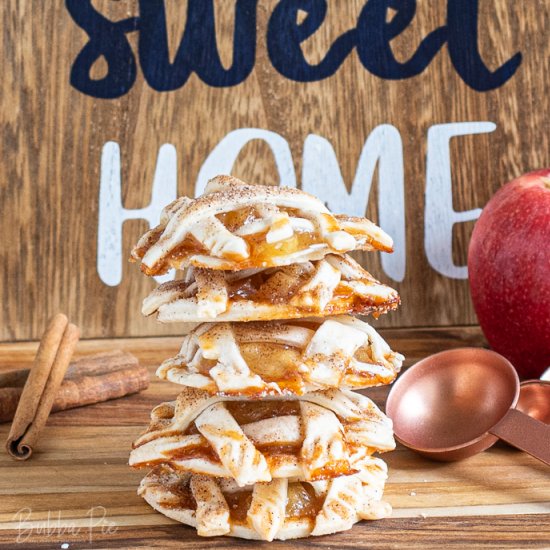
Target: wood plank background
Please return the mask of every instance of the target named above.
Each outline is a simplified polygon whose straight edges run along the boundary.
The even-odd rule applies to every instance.
[[[550,480],[547,467],[526,454],[500,444],[477,456],[457,463],[436,463],[418,456],[400,446],[393,452],[382,455],[389,466],[389,478],[384,495],[395,509],[392,518],[374,522],[362,522],[348,532],[306,540],[272,543],[251,542],[228,538],[205,539],[197,537],[193,529],[181,525],[152,510],[135,492],[145,471],[132,471],[127,464],[131,442],[147,425],[151,408],[163,400],[173,399],[181,388],[153,377],[148,391],[122,399],[54,414],[50,417],[35,455],[27,462],[17,462],[0,452],[0,544],[17,548],[51,548],[65,542],[70,543],[70,548],[175,547],[191,550],[208,547],[219,548],[410,548],[414,546],[425,548],[547,548],[550,537]],[[429,353],[464,345],[481,346],[485,343],[478,328],[424,330],[389,329],[383,333],[393,347],[406,353],[408,365]],[[85,354],[118,347],[136,354],[142,364],[149,365],[152,376],[160,358],[174,354],[179,346],[179,338],[144,338],[137,339],[85,341],[79,343],[78,354]],[[0,364],[2,369],[25,367],[30,363],[36,348],[34,343],[0,344]],[[388,388],[375,388],[367,392],[380,406],[384,404]],[[6,438],[9,425],[3,424],[0,428],[0,438]],[[90,543],[90,524],[97,525],[92,531]]]
[[[178,334],[177,325],[162,326],[139,316],[140,300],[155,286],[134,266],[125,264],[122,283],[116,287],[105,286],[97,275],[96,256],[100,154],[105,141],[116,140],[122,151],[123,202],[128,209],[148,204],[158,150],[163,143],[173,143],[178,151],[178,193],[192,193],[197,174],[207,155],[228,132],[243,127],[259,127],[279,133],[290,143],[299,183],[304,139],[311,133],[323,136],[333,144],[348,188],[353,180],[360,151],[371,131],[381,123],[393,124],[403,139],[406,189],[407,269],[405,280],[397,286],[404,300],[400,311],[380,320],[379,326],[426,326],[476,323],[466,281],[442,277],[428,265],[423,245],[426,135],[431,125],[459,121],[494,121],[496,132],[453,140],[451,150],[454,208],[459,211],[483,206],[500,184],[526,171],[550,164],[549,114],[550,12],[547,1],[484,0],[479,6],[479,49],[488,67],[497,68],[519,50],[524,58],[515,75],[502,87],[490,92],[477,92],[465,85],[452,66],[445,46],[421,75],[406,80],[390,81],[373,76],[362,67],[354,50],[335,74],[326,80],[304,84],[285,79],[273,68],[266,54],[266,26],[276,0],[259,0],[256,65],[244,83],[231,88],[209,88],[193,74],[183,88],[165,94],[154,91],[144,81],[139,65],[137,81],[127,95],[109,100],[88,97],[69,85],[71,64],[89,38],[71,18],[63,2],[47,3],[24,0],[0,3],[3,24],[0,157],[1,304],[0,341],[39,338],[47,318],[60,309],[81,326],[84,337]],[[354,26],[365,0],[331,0],[325,23],[302,47],[311,63],[321,60],[336,37]],[[446,2],[419,1],[412,24],[391,43],[399,60],[408,59],[426,33],[445,23]],[[244,148],[233,169],[235,176],[263,183],[278,183],[272,157],[265,144],[254,142]],[[224,63],[231,63],[234,2],[218,0],[215,4],[218,41]],[[93,5],[113,21],[139,13],[138,0],[94,0]],[[184,29],[186,2],[167,2],[170,45],[173,54]],[[455,263],[464,264],[472,223],[456,225],[454,248]],[[125,252],[147,226],[144,221],[130,221],[123,227]],[[363,261],[372,272],[386,280],[375,253]],[[367,212],[376,221],[376,185]],[[128,34],[132,47],[137,52],[137,33]]]

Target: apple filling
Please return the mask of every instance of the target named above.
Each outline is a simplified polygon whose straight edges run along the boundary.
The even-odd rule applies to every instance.
[[[316,494],[312,486],[306,482],[290,482],[288,486],[287,499],[285,513],[287,520],[300,520],[307,519],[313,521],[322,509],[325,498]],[[173,509],[183,509],[196,510],[197,504],[190,487],[189,480],[184,478],[179,481],[166,484],[164,488],[171,494],[171,498],[166,498],[161,504],[164,508]],[[245,489],[237,491],[221,491],[228,506],[232,522],[238,524],[247,524],[247,516],[252,500],[252,490]]]
[[[300,218],[300,212],[290,208],[278,208],[279,212],[304,221],[307,229],[301,228],[292,229],[292,234],[285,238],[279,238],[274,242],[269,242],[268,235],[289,223],[287,218],[278,219],[266,226],[253,206],[216,215],[215,218],[230,232],[237,235],[245,241],[248,251],[248,257],[244,258],[240,255],[227,251],[214,257],[228,261],[227,265],[217,264],[218,269],[240,270],[265,266],[277,265],[277,258],[308,250],[313,246],[333,249],[312,226],[310,221]],[[142,267],[148,275],[158,275],[164,273],[171,267],[179,268],[190,263],[199,267],[203,265],[201,260],[192,257],[201,255],[208,256],[213,255],[211,250],[189,233],[180,244],[174,248],[157,264],[149,268]],[[147,241],[133,252],[134,257],[142,259],[149,248],[158,241],[165,228],[158,228],[151,231]],[[339,231],[340,228],[335,218],[321,213],[327,231]],[[348,232],[360,238],[368,235],[359,228],[351,228]],[[259,230],[253,231],[256,226]]]
[[[314,491],[311,485],[307,483],[296,482],[288,484],[287,500],[285,512],[286,518],[295,520],[308,519],[313,520],[318,514],[322,508],[324,498],[317,496]],[[223,493],[229,507],[230,515],[233,522],[243,524],[247,524],[247,514],[252,501],[252,491],[247,490],[230,493]]]
[[[272,418],[291,415],[300,416],[300,406],[298,401],[283,400],[285,401],[229,401],[225,402],[225,406],[239,425],[243,426],[250,423]],[[193,421],[185,431],[184,435],[200,434]]]
[[[264,402],[258,401],[249,402],[243,401],[233,402],[229,401],[224,404],[238,424],[242,426],[270,418],[292,415],[300,416],[300,406],[298,401],[282,401],[278,402],[268,401]],[[219,457],[207,441],[203,440],[199,444],[186,446],[161,453],[165,458],[145,464],[141,463],[137,467],[152,466],[168,460],[173,461],[195,459],[202,459],[219,464]],[[287,455],[298,456],[301,448],[301,442],[295,442],[287,444],[279,442],[275,443],[265,442],[256,446],[260,450],[274,456]],[[182,434],[183,436],[196,435],[200,433],[193,421]],[[167,435],[178,435],[177,431]],[[231,436],[227,432],[225,436]]]
[[[265,420],[283,417],[301,417],[301,409],[300,402],[295,400],[272,401],[228,401],[224,403],[225,407],[237,423],[247,432],[246,426]],[[191,422],[185,431],[162,435],[187,436],[200,436],[194,443],[167,450],[160,451],[161,457],[155,460],[135,463],[134,467],[149,467],[168,462],[177,470],[179,462],[195,459],[201,459],[214,464],[221,464],[220,459],[216,451],[205,438],[201,436],[195,422]],[[304,434],[301,426],[299,436],[290,436],[290,440],[278,437],[272,440],[261,436],[257,441],[253,435],[249,436],[258,451],[264,455],[271,470],[288,463],[289,459],[294,460],[301,460],[302,449]],[[348,459],[328,461],[320,468],[311,473],[311,479],[325,479],[340,475],[348,475],[355,472],[350,466]],[[240,441],[243,436],[238,433],[224,430],[223,437]]]
[[[228,310],[233,302],[246,301],[251,301],[255,303],[280,304],[288,304],[296,294],[311,279],[311,273],[305,269],[300,270],[294,266],[291,273],[289,268],[288,273],[282,272],[274,275],[268,271],[263,271],[242,279],[233,282],[228,285]],[[333,315],[354,311],[361,311],[367,308],[382,305],[386,307],[397,307],[400,298],[396,294],[393,300],[389,300],[384,296],[374,294],[366,295],[359,295],[347,281],[340,281],[333,291],[332,297],[323,309],[323,313]],[[308,307],[302,304],[295,306],[303,310],[308,310],[313,313],[319,310],[318,305],[315,303]],[[371,284],[371,280],[365,280],[365,284]]]
[[[275,382],[282,391],[287,391],[300,395],[304,393],[306,380],[299,369],[302,359],[303,350],[286,344],[266,342],[239,342],[240,353],[247,364],[251,372],[258,375],[267,383]],[[342,374],[348,386],[363,387],[374,381],[380,375],[364,369],[360,370],[355,369],[351,361]],[[373,355],[372,349],[368,346],[362,346],[355,353],[354,358],[359,362],[370,364],[381,364]],[[208,376],[211,369],[217,365],[217,361],[201,357],[196,366],[199,373]],[[260,403],[254,402],[252,408],[253,414],[260,414]],[[232,407],[237,405],[228,401],[227,406],[233,413]],[[246,390],[238,390],[240,395],[247,394]],[[243,421],[238,420],[240,424],[255,421],[253,420]],[[301,326],[307,327],[307,322],[300,322]],[[250,392],[255,394],[255,388],[251,388]],[[282,413],[278,416],[293,413]],[[391,375],[391,380],[395,376]],[[230,395],[230,391],[225,392]]]

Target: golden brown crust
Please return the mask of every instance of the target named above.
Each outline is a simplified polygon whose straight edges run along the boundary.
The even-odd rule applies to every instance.
[[[256,398],[268,395],[301,395],[309,391],[334,387],[357,389],[392,383],[401,367],[404,357],[393,351],[371,326],[364,322],[349,316],[332,317],[291,321],[236,323],[204,323],[196,327],[185,337],[178,355],[163,362],[157,371],[158,377],[187,386],[194,387],[216,394]]]
[[[141,269],[148,275],[157,275],[165,272],[171,267],[180,269],[190,265],[212,269],[235,270],[286,265],[302,261],[320,259],[329,253],[340,253],[353,250],[379,250],[391,252],[393,244],[389,236],[367,219],[340,215],[334,217],[318,199],[302,191],[291,188],[248,185],[233,177],[219,176],[208,183],[206,194],[194,200],[180,198],[165,209],[159,225],[146,233],[132,250],[132,260],[141,261]]]
[[[376,316],[398,307],[400,300],[397,291],[379,282],[350,257],[331,254],[320,260],[272,268],[249,270],[242,272],[216,271],[189,267],[183,279],[162,284],[144,300],[142,311],[145,315],[157,314],[158,320],[162,322],[245,321],[260,321],[355,313],[364,315],[372,313]]]
[[[199,536],[213,536],[223,534],[242,538],[262,540],[281,540],[327,534],[349,529],[353,524],[362,519],[372,520],[387,517],[391,511],[391,507],[381,499],[387,473],[385,464],[379,459],[368,457],[362,461],[358,474],[320,482],[300,482],[283,479],[241,488],[228,481],[179,472],[167,466],[157,466],[142,480],[138,493],[155,509],[173,519],[197,528]],[[212,494],[216,497],[205,514],[202,497],[209,499]]]
[[[241,486],[278,478],[292,478],[312,481],[352,474],[357,471],[356,463],[374,452],[382,452],[393,449],[395,445],[390,421],[366,396],[332,389],[332,392],[313,392],[295,400],[229,401],[204,394],[198,401],[187,391],[182,392],[177,404],[164,404],[153,410],[150,428],[137,439],[130,457],[130,465],[140,468],[160,464],[169,464],[173,469],[233,479]],[[173,410],[172,418],[166,417]]]

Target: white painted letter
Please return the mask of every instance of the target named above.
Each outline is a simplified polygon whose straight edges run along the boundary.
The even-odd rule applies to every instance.
[[[258,139],[265,141],[272,150],[279,175],[281,185],[288,187],[296,187],[296,177],[290,149],[286,140],[277,133],[257,128],[242,128],[230,132],[218,143],[202,165],[198,175],[195,187],[195,197],[199,196],[203,193],[208,180],[220,174],[230,174],[233,166],[241,150],[248,142]]]
[[[489,122],[465,122],[434,125],[428,131],[427,145],[425,207],[425,224],[424,239],[425,249],[428,261],[433,268],[443,275],[451,278],[462,279],[467,279],[467,266],[458,266],[454,264],[452,254],[452,232],[454,224],[477,219],[482,212],[479,208],[466,211],[458,212],[453,209],[452,195],[452,185],[449,144],[451,137],[493,132],[496,128],[496,124]]]
[[[350,193],[347,191],[333,147],[327,140],[319,136],[311,134],[307,136],[304,146],[302,182],[302,189],[319,197],[333,212],[361,216],[365,215],[375,169],[378,163],[378,214],[380,226],[394,239],[394,254],[381,254],[381,262],[385,273],[395,281],[402,281],[405,275],[406,259],[404,180],[402,141],[398,130],[392,125],[384,124],[376,127],[369,136],[363,147]]]
[[[163,207],[177,198],[177,155],[174,146],[170,144],[163,144],[159,150],[153,184],[150,204],[144,208],[131,210],[123,208],[121,196],[121,176],[120,149],[118,143],[110,141],[103,146],[101,162],[97,251],[97,269],[99,276],[104,283],[110,286],[116,286],[121,283],[123,258],[122,249],[122,227],[125,220],[134,219],[146,219],[151,227],[158,225],[161,211]],[[169,278],[168,274],[156,280],[165,280]],[[130,254],[124,253],[125,258]]]

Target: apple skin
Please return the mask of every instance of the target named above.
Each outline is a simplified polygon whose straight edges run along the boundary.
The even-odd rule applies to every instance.
[[[468,269],[471,294],[475,310],[481,327],[491,347],[504,356],[513,364],[521,378],[538,378],[550,364],[550,169],[543,169],[526,174],[504,185],[488,202],[474,227],[468,251]]]

